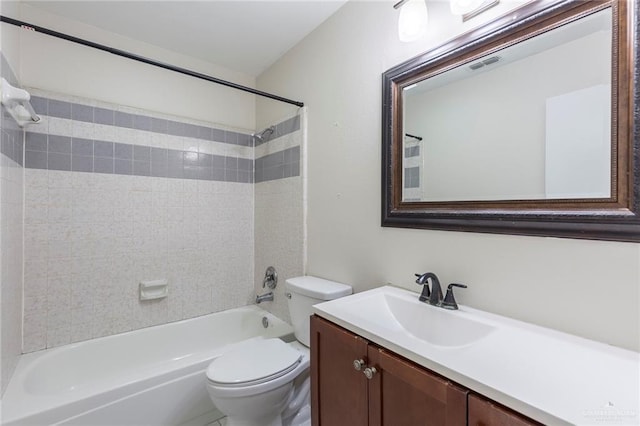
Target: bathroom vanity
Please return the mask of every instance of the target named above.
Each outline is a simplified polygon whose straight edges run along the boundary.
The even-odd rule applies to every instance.
[[[431,425],[435,426],[494,425],[527,426],[540,424],[465,388],[440,375],[402,357],[318,316],[314,316],[311,321],[312,355],[312,401],[314,425],[335,425],[346,424],[355,426],[376,425]]]
[[[312,419],[314,425],[470,425],[499,426],[593,424],[640,425],[640,358],[638,353],[462,306],[458,310],[450,311],[420,302],[417,293],[390,286],[385,286],[314,306],[311,328]]]

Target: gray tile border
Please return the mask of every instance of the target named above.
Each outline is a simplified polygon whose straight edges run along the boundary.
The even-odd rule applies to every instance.
[[[48,153],[56,153],[71,154],[71,138],[64,136],[48,135]]]
[[[225,137],[224,142],[230,144],[237,145],[238,143],[238,133],[231,131],[225,131]]]
[[[152,122],[151,117],[140,115],[134,115],[133,120],[133,126],[134,128],[139,130],[150,131],[152,127]]]
[[[83,122],[94,122],[98,124],[108,125],[177,136],[187,137],[219,142],[251,146],[253,142],[250,134],[224,130],[212,127],[191,124],[179,121],[156,118],[142,114],[132,114],[112,109],[98,107],[35,96],[33,96],[31,101],[37,113],[53,117],[71,119]]]
[[[188,179],[198,179],[199,166],[187,166],[185,165],[183,169],[183,178]]]
[[[197,138],[210,141],[212,140],[213,130],[212,128],[201,126],[197,126],[198,132]]]
[[[167,120],[167,134],[175,136],[184,136],[186,123],[178,122],[171,120]]]
[[[94,108],[89,106],[73,103],[71,106],[71,117],[73,120],[85,122],[94,122]]]
[[[71,171],[86,172],[93,172],[93,156],[77,155],[73,154],[71,160]]]
[[[291,148],[264,156],[255,160],[255,172],[254,180],[256,183],[296,176],[300,176],[300,147],[296,146]]]
[[[133,165],[132,172],[133,175],[144,176],[150,176],[150,162],[133,161]]]
[[[105,157],[94,157],[94,173],[99,173],[114,174],[114,159]]]
[[[94,156],[97,157],[114,158],[114,143],[105,141],[94,141]]]
[[[112,127],[115,123],[114,115],[114,111],[109,109],[99,108],[96,107],[94,110],[94,122],[98,124],[111,125]]]
[[[217,181],[224,181],[225,175],[225,170],[223,169],[219,169],[215,168],[213,169],[212,170],[212,180]]]
[[[24,152],[25,167],[45,169],[105,173],[127,174],[251,183],[300,175],[300,146],[295,147],[261,157],[256,160],[122,143],[26,132],[24,145],[19,137],[7,136],[13,134],[11,129],[3,129],[1,150],[12,157]],[[93,106],[60,101],[34,96],[31,102],[40,114],[72,119],[77,121],[120,126],[128,128],[250,147],[255,144],[251,135],[232,131],[133,114]],[[300,116],[295,116],[276,125],[274,136],[279,137],[300,129]]]
[[[163,119],[153,118],[151,118],[151,129],[153,132],[166,134],[167,132],[168,125],[167,120]]]
[[[224,169],[226,161],[224,156],[216,155],[212,155],[212,167],[215,168]]]
[[[170,163],[169,163],[167,171],[167,177],[172,178],[183,178],[184,175],[182,163],[180,166],[175,166]]]
[[[235,169],[226,169],[224,170],[225,174],[225,178],[224,181],[229,182],[237,182],[238,171]]]
[[[114,161],[114,173],[121,175],[131,175],[133,171],[133,161],[130,159],[123,159],[116,158]]]
[[[209,167],[205,167],[199,166],[198,168],[197,166],[198,172],[198,179],[203,180],[212,180],[213,178],[213,169]]]
[[[202,153],[198,153],[198,166],[203,167],[212,168],[213,166],[213,156],[210,154]]]
[[[133,148],[133,160],[136,162],[150,162],[151,156],[151,147],[147,146],[134,145]]]
[[[163,148],[159,148],[151,147],[150,155],[150,159],[152,163],[152,164],[157,163],[162,163],[167,164],[168,162],[168,150]],[[138,158],[135,159],[138,160]]]
[[[26,149],[26,167],[33,168],[116,174],[197,179],[248,183],[254,180],[254,161],[250,159],[231,157],[194,152],[168,149],[78,138],[73,138],[27,133],[27,146],[33,149]],[[282,166],[282,162],[277,158],[294,158],[289,152],[296,153],[300,150],[296,148],[264,157],[255,162],[255,167],[261,167],[277,165]],[[3,144],[8,144],[5,137]],[[268,176],[274,175],[272,170]],[[54,142],[48,143],[49,138]]]
[[[47,151],[35,151],[25,150],[25,167],[35,169],[47,169]]]
[[[93,140],[78,138],[72,138],[72,154],[74,155],[93,156]]]
[[[48,99],[42,97],[36,96],[31,96],[30,101],[30,102],[36,113],[36,114],[41,115],[48,115]]]
[[[221,129],[214,129],[216,128],[212,129],[212,136],[211,140],[213,141],[220,142],[224,142],[225,140],[225,131]]]
[[[150,169],[150,176],[157,177],[167,177],[168,171],[168,165],[165,161],[165,163],[153,163],[152,161]]]
[[[120,143],[115,143],[114,148],[114,156],[116,159],[120,159],[133,160],[133,145]]]
[[[50,116],[60,118],[71,119],[71,103],[49,99],[48,102],[48,108],[47,115]]]
[[[47,170],[71,171],[71,154],[49,152],[47,156]]]
[[[118,127],[131,128],[133,128],[133,115],[119,111],[114,111],[114,125]]]
[[[184,161],[183,160],[183,155],[184,155],[182,151],[172,150],[168,150],[168,163],[170,167],[182,169]]]
[[[238,158],[232,157],[226,157],[225,162],[225,170],[237,170],[238,168]]]
[[[26,143],[25,147],[27,150],[38,151],[42,151],[47,152],[47,135],[43,134],[30,132],[26,132]]]
[[[196,152],[191,152],[185,151],[183,154],[183,163],[185,168],[188,167],[194,167],[198,165],[198,153]]]

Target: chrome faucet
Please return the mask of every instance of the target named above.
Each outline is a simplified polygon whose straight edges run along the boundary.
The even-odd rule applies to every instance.
[[[256,295],[256,299],[254,303],[259,304],[266,301],[272,301],[274,300],[274,296],[273,292],[269,292],[262,295]]]
[[[419,300],[423,302],[428,302],[430,305],[452,310],[459,309],[453,294],[453,287],[457,287],[466,288],[466,285],[453,283],[448,286],[446,296],[443,301],[443,295],[441,286],[438,278],[433,272],[429,272],[422,274],[415,274],[417,278],[416,283],[424,286],[423,287]],[[429,280],[431,283],[431,289],[429,289]]]

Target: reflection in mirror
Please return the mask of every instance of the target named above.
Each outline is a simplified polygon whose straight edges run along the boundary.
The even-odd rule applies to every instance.
[[[612,164],[612,85],[612,10],[608,8],[537,36],[462,64],[455,68],[420,81],[410,80],[402,85],[403,136],[402,181],[402,202],[423,201],[547,200],[558,199],[607,199],[611,197],[614,168]]]

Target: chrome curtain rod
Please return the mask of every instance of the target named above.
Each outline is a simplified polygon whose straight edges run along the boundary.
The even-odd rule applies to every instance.
[[[0,22],[4,22],[13,25],[18,26],[24,29],[37,32],[107,52],[119,56],[158,67],[225,86],[278,101],[302,107],[305,106],[303,102],[296,101],[248,87],[190,70],[157,61],[125,51],[107,46],[38,26],[4,16],[0,16]]]

